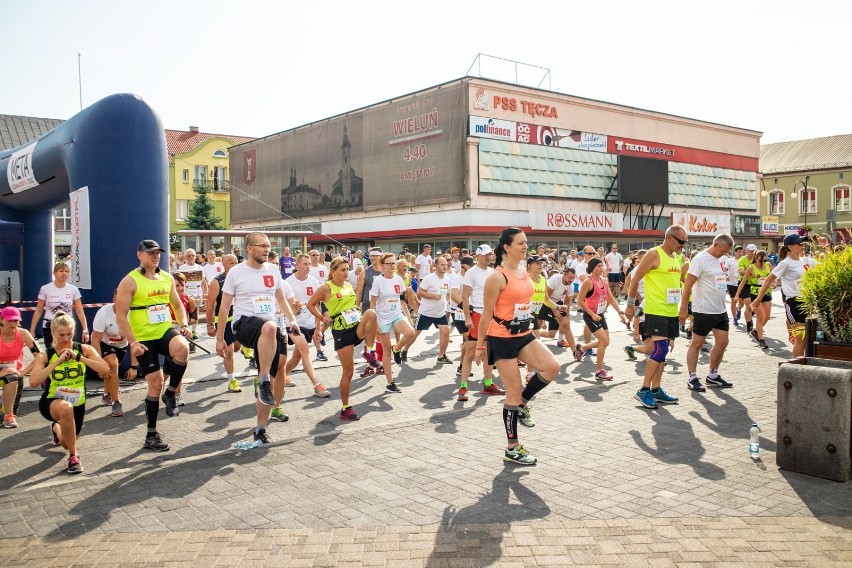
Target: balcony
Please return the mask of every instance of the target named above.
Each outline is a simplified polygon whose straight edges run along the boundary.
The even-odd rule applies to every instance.
[[[215,178],[208,180],[198,180],[200,179],[193,180],[193,189],[200,187],[205,187],[212,192],[221,193],[228,192],[230,186],[229,184],[229,180],[222,180]]]

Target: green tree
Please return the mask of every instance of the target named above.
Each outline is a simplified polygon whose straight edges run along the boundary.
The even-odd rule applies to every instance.
[[[187,224],[189,229],[202,230],[220,230],[224,228],[220,224],[222,219],[214,215],[214,204],[208,195],[210,190],[206,184],[195,183],[193,189],[197,197],[190,205],[187,215]]]

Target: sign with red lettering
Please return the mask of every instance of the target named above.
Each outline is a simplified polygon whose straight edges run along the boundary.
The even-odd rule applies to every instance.
[[[530,227],[534,230],[553,230],[571,232],[623,232],[623,214],[594,211],[581,211],[539,210],[530,210]]]
[[[671,221],[674,226],[676,224],[684,227],[688,236],[714,236],[719,233],[731,233],[731,219],[730,215],[724,214],[718,214],[690,211],[671,213]]]
[[[715,167],[719,167],[752,172],[758,172],[758,158],[754,158],[698,149],[614,136],[609,136],[607,142],[607,151],[612,154],[633,156],[657,159]]]

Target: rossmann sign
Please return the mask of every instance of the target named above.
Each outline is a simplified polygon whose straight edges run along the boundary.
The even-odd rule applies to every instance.
[[[589,211],[563,211],[555,209],[551,210],[530,210],[530,227],[534,230],[539,230],[575,232],[623,232],[623,214]]]

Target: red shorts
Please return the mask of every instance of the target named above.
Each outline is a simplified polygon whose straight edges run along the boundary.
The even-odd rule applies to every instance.
[[[473,323],[473,327],[469,328],[468,339],[470,341],[476,341],[478,338],[478,329],[480,322],[481,318],[481,314],[476,312],[471,311],[471,316]]]

